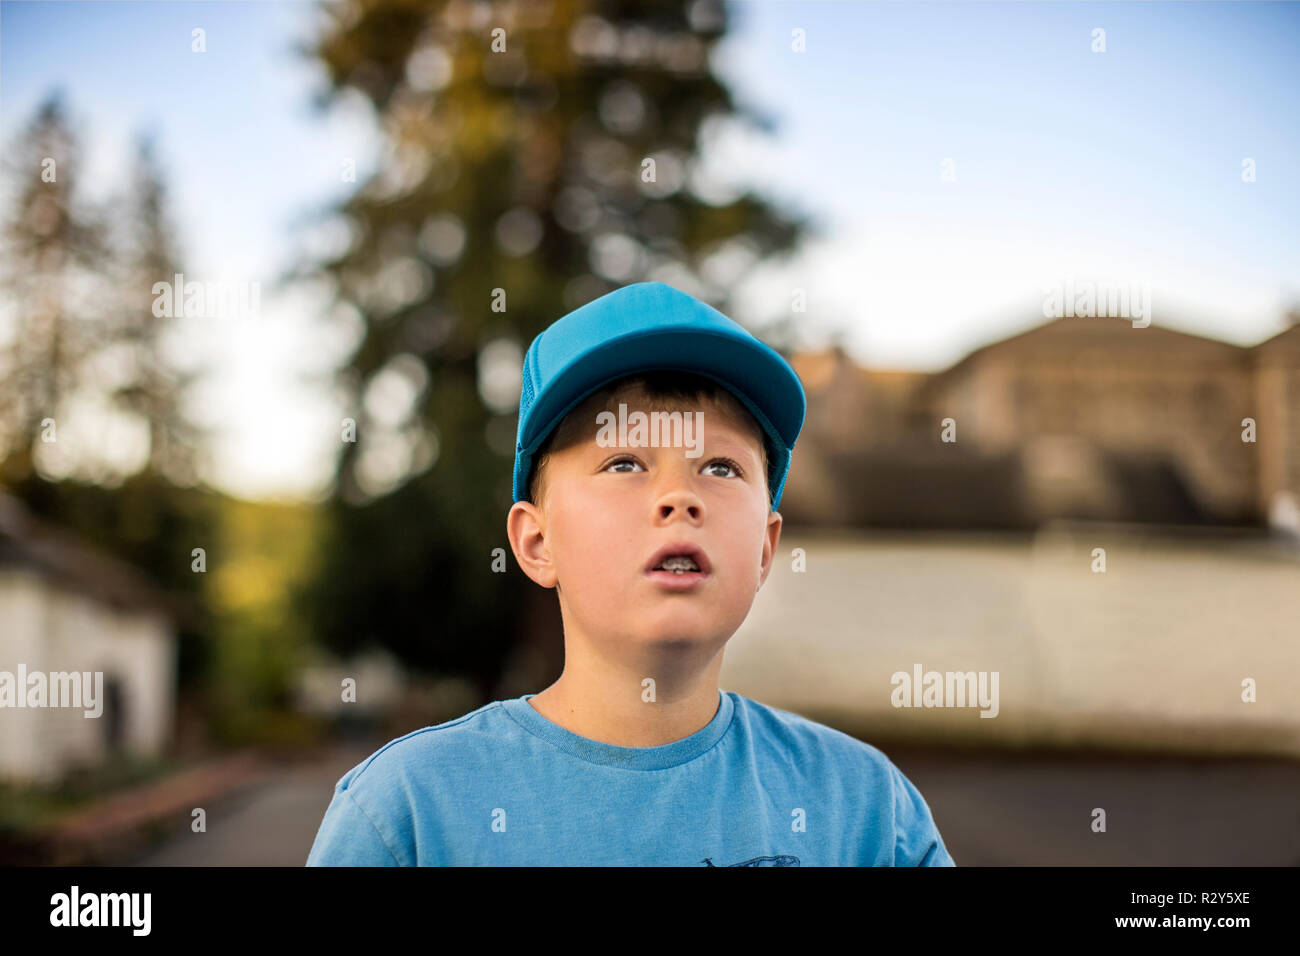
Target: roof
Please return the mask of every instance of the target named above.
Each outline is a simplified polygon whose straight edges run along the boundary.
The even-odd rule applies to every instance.
[[[826,349],[799,351],[790,356],[789,361],[810,395],[829,387],[837,374],[847,368],[860,384],[882,391],[904,393],[930,377],[932,373],[918,370],[877,368],[860,365],[838,345]]]
[[[1291,355],[1300,356],[1300,312],[1292,312],[1289,317],[1293,323],[1287,328],[1254,346],[1252,351],[1258,355],[1262,353],[1284,353]]]
[[[118,609],[155,610],[174,620],[186,613],[181,601],[157,589],[143,572],[129,564],[90,547],[74,534],[35,517],[19,499],[0,491],[0,568],[19,566],[29,568],[51,582],[64,585]]]
[[[1251,350],[1229,343],[1156,324],[1135,328],[1130,320],[1111,316],[1098,317],[1060,317],[1006,337],[973,350],[953,365],[933,375],[925,387],[932,390],[964,372],[979,360],[990,357],[1024,359],[1030,356],[1041,358],[1044,352],[1072,355],[1082,348],[1101,347],[1107,350],[1110,358],[1131,357],[1155,364],[1178,363],[1199,359],[1214,361],[1245,361]]]

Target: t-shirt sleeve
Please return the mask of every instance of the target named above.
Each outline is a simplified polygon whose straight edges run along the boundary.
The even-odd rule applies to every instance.
[[[380,834],[372,821],[348,790],[336,790],[326,811],[306,863],[307,866],[397,866],[401,864]]]
[[[894,866],[956,866],[955,862],[950,855],[934,822],[928,806],[915,786],[891,763],[894,792],[895,846]]]

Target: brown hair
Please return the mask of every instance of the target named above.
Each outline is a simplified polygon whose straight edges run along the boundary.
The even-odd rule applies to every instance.
[[[652,370],[622,377],[609,383],[579,403],[546,438],[534,456],[527,484],[528,500],[540,506],[539,494],[544,490],[545,467],[551,454],[572,446],[582,440],[583,432],[577,426],[576,411],[594,400],[607,408],[614,396],[625,389],[635,389],[670,411],[685,410],[681,406],[711,401],[728,409],[738,418],[749,426],[759,445],[763,480],[771,502],[772,492],[768,479],[768,449],[765,433],[749,411],[730,391],[716,381],[703,375],[677,370]]]

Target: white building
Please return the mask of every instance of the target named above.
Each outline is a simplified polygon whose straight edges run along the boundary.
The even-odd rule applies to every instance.
[[[127,756],[158,756],[170,742],[175,708],[177,643],[175,610],[135,569],[95,551],[74,537],[35,518],[16,500],[0,493],[0,782],[53,783],[73,768],[104,763]],[[49,706],[72,700],[72,694],[55,695],[56,682],[88,695],[78,706]],[[34,706],[33,681],[47,684],[44,706]],[[91,703],[99,716],[87,716]],[[50,674],[80,676],[48,678]]]

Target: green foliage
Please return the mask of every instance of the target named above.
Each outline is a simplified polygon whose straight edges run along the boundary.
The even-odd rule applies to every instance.
[[[214,612],[215,653],[212,674],[212,728],[215,735],[226,743],[253,743],[312,736],[312,731],[287,713],[292,704],[295,678],[312,637],[307,623],[293,608],[292,595],[310,572],[318,546],[316,510],[308,506],[250,502],[227,498],[220,501],[220,531],[211,553],[216,557],[207,575],[208,601]]]
[[[360,330],[357,346],[337,379],[357,428],[357,442],[341,441],[337,485],[314,581],[298,595],[314,637],[342,655],[380,644],[417,668],[471,674],[486,688],[519,634],[527,589],[535,588],[509,557],[505,575],[490,571],[493,548],[506,549],[515,409],[479,388],[484,347],[508,339],[521,350],[557,317],[618,286],[655,277],[684,288],[725,310],[729,288],[765,258],[789,250],[804,224],[749,193],[715,204],[688,188],[686,173],[697,158],[706,119],[721,116],[746,117],[708,67],[708,52],[726,30],[722,5],[620,2],[495,6],[404,0],[361,0],[326,10],[328,25],[311,50],[330,77],[321,105],[344,91],[359,92],[375,106],[390,148],[377,174],[328,214],[352,236],[344,253],[300,270],[300,276],[326,279],[339,305],[327,321]],[[373,464],[395,445],[407,448],[409,464],[396,479],[377,480]],[[399,408],[372,386],[397,374],[416,400]],[[747,263],[727,272],[722,260]]]

